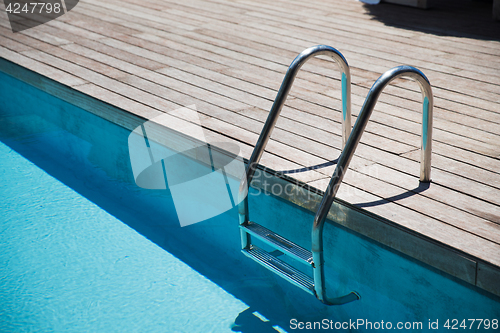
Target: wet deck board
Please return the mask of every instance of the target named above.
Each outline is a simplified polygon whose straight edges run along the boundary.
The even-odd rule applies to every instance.
[[[0,56],[106,102],[147,118],[194,103],[203,118],[203,123],[214,137],[242,143],[245,157],[249,157],[288,65],[303,49],[316,44],[331,45],[343,53],[351,66],[353,117],[357,115],[370,86],[384,71],[401,64],[415,65],[426,74],[433,85],[435,105],[432,185],[427,189],[420,189],[418,179],[421,124],[421,96],[416,83],[399,79],[388,86],[378,103],[338,195],[342,199],[464,253],[474,258],[500,268],[500,41],[492,37],[495,27],[481,22],[480,15],[487,10],[475,9],[470,31],[448,29],[438,23],[444,18],[440,11],[428,11],[425,22],[421,12],[388,4],[369,8],[352,1],[310,1],[306,4],[292,1],[209,1],[189,0],[181,2],[148,0],[140,2],[83,0],[68,14],[46,24],[16,34],[12,33],[4,11],[0,15]],[[261,163],[275,170],[295,170],[326,163],[339,156],[341,145],[339,74],[336,65],[325,59],[314,59],[307,63],[299,74]],[[288,175],[323,190],[334,167],[329,166]],[[394,13],[410,15],[407,22],[394,23]],[[455,13],[464,18],[464,10]]]

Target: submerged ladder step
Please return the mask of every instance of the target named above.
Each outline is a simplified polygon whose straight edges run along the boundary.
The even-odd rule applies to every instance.
[[[267,252],[253,245],[250,249],[243,249],[242,251],[245,255],[274,272],[281,277],[285,279],[309,293],[315,295],[313,279],[302,272],[291,266]]]
[[[277,249],[296,260],[305,264],[311,266],[313,262],[312,256],[312,252],[307,250],[283,237],[264,227],[254,222],[250,222],[245,225],[240,225],[241,229],[263,241],[267,244]]]

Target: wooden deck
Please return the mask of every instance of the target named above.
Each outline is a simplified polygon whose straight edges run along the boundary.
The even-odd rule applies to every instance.
[[[427,11],[387,4],[370,7],[351,0],[270,1],[260,0],[187,0],[180,2],[169,0],[117,1],[81,0],[71,12],[49,23],[18,33],[12,33],[3,6],[0,16],[0,56],[6,59],[146,119],[193,103],[203,116],[202,123],[214,136],[240,142],[245,157],[249,157],[288,66],[295,56],[307,47],[318,44],[329,44],[342,52],[351,66],[353,115],[357,115],[371,85],[385,70],[404,64],[415,66],[424,72],[431,82],[435,99],[432,168],[432,184],[427,188],[418,182],[421,126],[421,95],[417,84],[407,80],[394,81],[381,96],[338,194],[339,198],[456,250],[473,263],[476,275],[471,282],[500,296],[500,24],[491,21],[491,6],[482,2],[430,1],[434,8]],[[340,74],[331,60],[313,59],[300,72],[261,163],[320,189],[325,189],[334,166],[314,168],[337,158],[341,149]]]

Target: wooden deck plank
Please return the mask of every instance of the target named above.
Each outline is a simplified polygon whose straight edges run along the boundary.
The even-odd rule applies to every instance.
[[[86,81],[78,77],[50,66],[41,63],[28,57],[21,55],[2,46],[0,46],[0,53],[3,58],[11,61],[51,78],[66,85],[71,86],[75,86],[87,83]]]
[[[73,64],[67,61],[62,60],[56,57],[40,51],[26,51],[22,53],[33,59],[49,65],[55,66],[91,82],[94,82],[108,89],[122,94],[128,96],[133,96],[134,100],[141,101],[147,105],[151,105],[160,110],[168,110],[177,108],[179,105],[174,104],[161,98],[155,97],[140,90],[112,79],[81,66]]]

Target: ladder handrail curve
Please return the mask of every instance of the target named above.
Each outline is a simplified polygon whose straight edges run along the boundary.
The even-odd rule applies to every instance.
[[[406,77],[413,79],[419,84],[423,98],[422,134],[420,170],[420,182],[430,182],[432,139],[433,101],[433,96],[431,86],[426,76],[419,70],[410,66],[398,66],[384,73],[373,85],[368,93],[348,140],[338,160],[336,168],[317,211],[313,224],[312,237],[312,248],[314,267],[314,281],[316,293],[319,300],[328,305],[340,304],[342,298],[328,299],[324,283],[323,229],[327,216],[351,159],[363,133],[377,101],[384,88],[392,81],[397,78]]]
[[[326,55],[331,57],[339,67],[341,74],[342,100],[342,129],[343,147],[350,135],[351,127],[351,83],[350,70],[347,61],[339,51],[332,47],[325,45],[316,45],[305,50],[296,57],[289,66],[263,128],[254,149],[247,166],[245,176],[240,183],[239,194],[239,210],[240,224],[248,223],[249,219],[248,214],[248,203],[247,192],[258,164],[274,128],[283,106],[297,74],[304,63],[311,58],[320,55]]]

